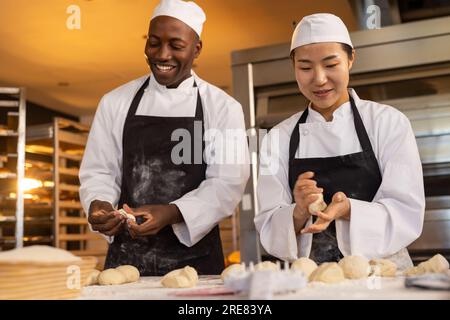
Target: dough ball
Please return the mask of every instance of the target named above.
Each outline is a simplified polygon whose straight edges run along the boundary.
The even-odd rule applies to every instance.
[[[197,284],[199,277],[198,279],[198,274],[194,267],[187,266],[182,269],[183,270],[183,274],[189,279],[194,286]]]
[[[449,263],[442,255],[438,254],[426,261],[419,264],[418,267],[424,273],[442,273],[446,272],[449,268]]]
[[[135,222],[136,222],[136,219],[134,215],[128,213],[123,209],[118,209],[119,213],[129,220],[131,220]]]
[[[344,272],[340,266],[335,262],[330,262],[326,263],[323,263],[317,268],[312,273],[309,278],[310,283],[315,281],[319,282],[330,283],[337,283],[345,280]]]
[[[101,272],[98,277],[98,281],[100,285],[116,285],[126,283],[126,279],[123,273],[115,269],[108,269]]]
[[[273,262],[269,261],[264,261],[255,265],[255,268],[254,266],[255,271],[270,270],[276,271],[280,269],[279,268],[277,264]]]
[[[245,266],[244,266],[240,264],[233,264],[229,266],[221,273],[221,279],[223,280],[227,277],[233,274],[237,274],[245,272]]]
[[[405,270],[403,274],[406,276],[413,276],[421,274],[421,270],[416,266],[415,267],[407,268],[409,269]]]
[[[85,281],[85,286],[95,285],[98,284],[98,277],[100,273],[100,271],[96,269],[95,269],[91,272],[90,272]]]
[[[198,279],[198,275],[196,270],[190,266],[186,266],[185,268],[179,269],[174,270],[168,273],[162,278],[161,283],[164,287],[171,288],[184,288],[193,287],[197,285]]]
[[[303,256],[292,263],[291,268],[291,270],[298,270],[303,272],[307,278],[309,277],[314,270],[318,267],[316,263],[312,260]]]
[[[140,276],[139,270],[135,267],[131,265],[123,265],[116,268],[116,270],[120,271],[125,276],[126,280],[127,283],[134,282],[138,281],[138,280]]]
[[[359,256],[347,256],[339,261],[339,265],[342,269],[346,278],[349,279],[354,279],[367,278],[370,273],[371,269],[368,261],[366,258]]]
[[[322,211],[326,209],[327,205],[324,201],[323,198],[323,194],[322,193],[318,194],[314,194],[318,196],[317,200],[316,200],[308,206],[308,209],[311,214],[312,214],[318,211]]]
[[[376,276],[387,277],[395,277],[397,269],[397,265],[393,262],[387,259],[371,259],[369,263],[371,267],[371,273]]]
[[[428,260],[419,264],[418,266],[407,269],[404,273],[404,275],[409,276],[420,275],[428,273],[445,273],[447,272],[449,268],[449,263],[442,255],[438,254]]]

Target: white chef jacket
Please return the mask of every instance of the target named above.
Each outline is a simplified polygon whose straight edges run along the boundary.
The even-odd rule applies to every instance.
[[[336,233],[338,246],[343,255],[359,255],[368,258],[389,258],[395,261],[400,268],[411,266],[411,261],[405,248],[420,236],[423,226],[425,203],[422,168],[417,146],[410,122],[404,114],[392,107],[374,102],[360,99],[351,88],[349,91],[354,100],[367,132],[382,175],[382,182],[372,202],[350,199],[351,209],[350,221],[341,219],[336,220]],[[299,112],[274,127],[264,138],[260,154],[260,170],[257,189],[259,209],[255,217],[255,223],[262,245],[268,253],[284,260],[292,261],[302,256],[308,257],[311,250],[312,233],[295,235],[293,220],[293,210],[295,206],[288,180],[289,164],[289,142],[293,129],[303,112]],[[306,123],[299,125],[300,143],[295,158],[333,157],[362,151],[356,132],[350,102],[346,102],[334,112],[332,121],[328,122],[317,112],[310,107]],[[279,143],[272,143],[279,134]],[[306,225],[313,223],[311,217]],[[358,177],[349,177],[349,179],[358,179]]]
[[[171,225],[180,242],[187,246],[192,246],[204,237],[221,220],[231,215],[241,199],[249,176],[248,151],[242,107],[239,103],[223,91],[199,78],[193,71],[192,76],[185,80],[176,89],[169,89],[158,83],[152,75],[148,87],[145,91],[136,112],[137,115],[168,117],[178,116],[195,117],[198,89],[203,103],[205,132],[223,133],[227,130],[236,129],[234,136],[223,134],[219,144],[214,134],[209,135],[205,144],[204,158],[207,163],[206,178],[197,188],[171,203],[176,204],[184,218],[184,222]],[[80,169],[80,197],[84,211],[88,212],[90,204],[95,199],[109,202],[116,208],[120,197],[122,173],[122,139],[125,120],[133,97],[148,75],[130,82],[106,94],[101,100],[94,118]],[[227,153],[227,158],[233,151],[241,153],[235,157],[244,161],[225,162],[215,159],[216,155]],[[240,143],[239,148],[229,148],[229,144]],[[107,237],[109,242],[113,242],[113,237]],[[194,78],[198,88],[194,87]],[[143,137],[144,140],[152,137]],[[224,149],[228,142],[228,148]]]

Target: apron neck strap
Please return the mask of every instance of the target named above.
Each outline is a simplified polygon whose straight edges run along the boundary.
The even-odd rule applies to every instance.
[[[127,114],[127,119],[135,115],[137,108],[140,102],[144,92],[147,87],[149,83],[150,77],[148,77],[141,86],[138,90],[133,99]]]
[[[136,111],[141,100],[144,92],[147,87],[148,87],[150,79],[150,77],[146,78],[146,79],[138,90],[133,99],[127,114],[127,118],[129,118],[135,115]],[[197,92],[197,99],[195,117],[198,120],[203,121],[203,107],[200,96],[199,91],[198,89]],[[198,88],[198,86],[194,78],[193,88]]]
[[[353,115],[354,122],[355,128],[362,150],[366,152],[374,153],[366,130],[353,98],[350,94],[349,98]],[[289,149],[289,162],[295,158],[295,153],[298,148],[300,140],[299,131],[299,125],[305,123],[308,116],[308,106],[303,112],[300,118],[296,124],[293,131],[291,135]]]
[[[359,112],[357,109],[355,102],[352,96],[350,94],[350,102],[352,110],[354,121],[355,128],[362,150],[364,151],[373,153],[373,150],[366,130]]]

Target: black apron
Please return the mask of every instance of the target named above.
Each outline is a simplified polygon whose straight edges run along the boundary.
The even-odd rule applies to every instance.
[[[313,179],[317,181],[317,186],[324,189],[324,201],[329,205],[333,195],[337,192],[341,191],[345,193],[347,197],[364,201],[372,201],[381,183],[382,179],[381,173],[367,133],[354,101],[350,95],[351,107],[353,114],[355,128],[362,150],[361,152],[354,153],[341,156],[322,158],[308,158],[296,159],[295,156],[296,151],[300,144],[299,125],[305,123],[308,115],[308,107],[303,113],[298,122],[295,126],[291,136],[289,150],[289,182],[292,192],[299,175],[307,171],[313,171],[315,174]],[[313,235],[310,258],[318,263],[338,261],[343,257],[338,247],[336,236],[336,229],[334,220],[325,231]]]
[[[136,94],[132,102],[127,115],[123,131],[123,156],[121,192],[119,203],[119,209],[126,203],[131,207],[155,204],[168,204],[198,187],[205,178],[206,164],[203,159],[205,144],[203,138],[204,127],[202,102],[199,93],[197,99],[195,117],[164,117],[135,115],[136,111],[145,89],[150,81],[148,77]],[[195,268],[199,274],[220,274],[224,267],[224,261],[218,225],[216,226],[196,244],[190,248],[180,243],[170,224],[157,233],[159,234],[132,239],[126,227],[123,232],[115,236],[113,242],[109,247],[104,268],[113,268],[120,265],[129,264],[138,268],[142,276],[159,276],[175,269],[189,265]],[[174,164],[171,158],[172,148],[180,142],[171,140],[172,132],[177,129],[183,129],[189,132],[191,139],[191,155],[190,163]],[[196,137],[194,133],[194,122],[201,123],[202,133],[200,137],[201,141],[202,160],[200,164],[194,164],[194,141]],[[136,222],[143,223],[139,216]]]

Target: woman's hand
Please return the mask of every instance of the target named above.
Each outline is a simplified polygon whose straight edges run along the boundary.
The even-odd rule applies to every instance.
[[[339,219],[350,219],[350,215],[351,209],[350,202],[346,195],[342,192],[337,192],[332,196],[332,201],[325,210],[323,213],[319,211],[312,214],[317,216],[318,218],[315,223],[301,230],[301,233],[318,233],[323,231],[328,228],[329,224],[334,220]]]
[[[310,214],[308,208],[310,204],[317,200],[318,196],[316,195],[323,192],[323,189],[317,187],[317,182],[313,179],[314,173],[310,171],[303,173],[299,175],[295,185],[293,193],[296,205],[293,212],[294,226],[295,232],[298,233],[302,229],[309,218]]]

